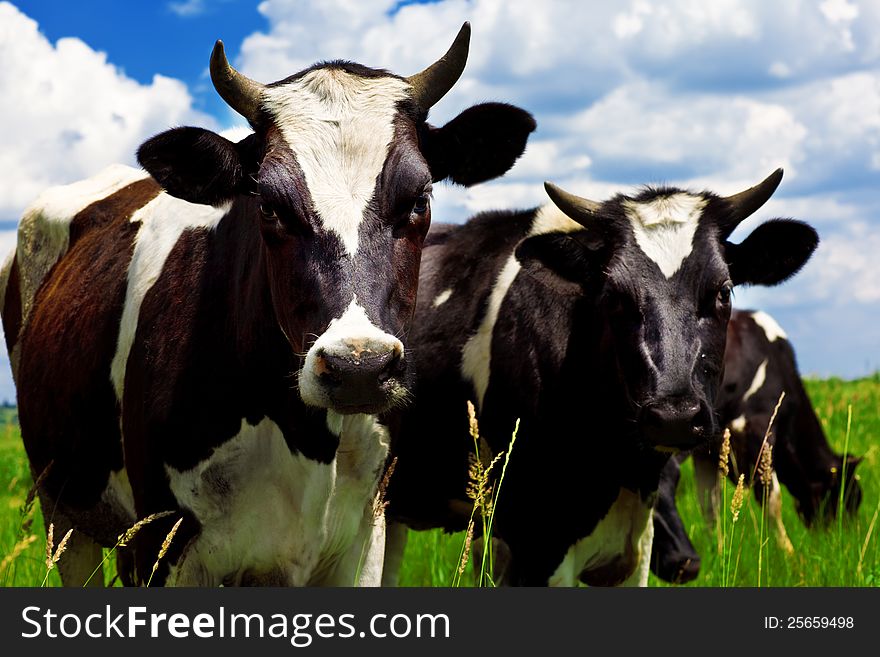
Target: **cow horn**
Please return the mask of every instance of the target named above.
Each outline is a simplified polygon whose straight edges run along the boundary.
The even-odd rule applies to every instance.
[[[550,198],[558,208],[573,220],[582,225],[586,225],[586,223],[592,221],[601,204],[597,202],[568,193],[552,183],[545,181],[544,186],[547,193]]]
[[[210,64],[210,75],[215,88],[219,94],[227,104],[253,124],[257,121],[262,96],[265,86],[248,78],[234,69],[228,62],[225,54],[224,45],[221,40],[217,40],[211,55]]]
[[[412,95],[419,108],[427,110],[439,101],[452,87],[460,77],[466,64],[469,48],[470,30],[470,22],[465,22],[446,54],[433,64],[421,72],[406,78],[413,90]]]
[[[736,194],[723,198],[731,206],[731,214],[729,220],[721,227],[725,238],[744,220],[763,206],[776,190],[783,177],[783,170],[778,168],[759,184]]]

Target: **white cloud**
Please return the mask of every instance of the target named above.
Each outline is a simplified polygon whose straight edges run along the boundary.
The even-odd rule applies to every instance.
[[[880,205],[876,185],[880,161],[880,4],[874,0],[714,0],[629,0],[622,2],[559,0],[450,0],[397,7],[397,0],[265,0],[258,5],[269,27],[244,39],[236,65],[251,77],[266,82],[281,79],[323,59],[342,58],[408,75],[422,69],[444,52],[464,20],[472,22],[471,56],[461,81],[432,111],[431,122],[441,124],[472,103],[503,99],[533,111],[539,126],[522,161],[505,178],[467,190],[443,185],[435,189],[434,220],[459,221],[480,210],[529,207],[547,201],[541,183],[548,178],[581,195],[601,199],[643,183],[664,182],[731,194],[755,183],[780,165],[786,175],[778,194],[737,232],[741,237],[768,216],[794,216],[816,225],[823,240],[819,251],[801,274],[776,290],[741,290],[739,298],[785,314],[813,350],[798,356],[815,370],[853,373],[864,359],[837,351],[830,367],[812,325],[834,330],[822,314],[830,306],[849,320],[846,331],[860,331],[858,322],[880,325],[877,279],[872,267],[879,249]],[[5,129],[0,144],[0,219],[8,218],[45,186],[84,176],[112,161],[129,161],[143,137],[177,123],[210,124],[208,119],[193,112],[188,90],[180,82],[157,76],[150,85],[137,85],[80,40],[66,39],[50,45],[33,22],[8,4],[0,2],[0,117]],[[173,4],[191,9],[207,6],[202,0],[181,0]],[[877,335],[864,325],[863,336]]]
[[[169,2],[168,7],[171,11],[179,16],[186,18],[199,15],[205,12],[206,8],[205,0],[184,0],[180,2]]]
[[[151,134],[182,123],[211,124],[211,119],[192,110],[192,100],[185,85],[179,81],[156,75],[150,85],[142,85],[127,77],[108,61],[105,54],[94,50],[79,39],[65,38],[52,45],[39,31],[36,23],[8,2],[0,2],[0,121],[4,127],[0,149],[0,219],[17,219],[24,206],[48,185],[66,183],[87,176],[115,161],[133,163],[137,146]]]

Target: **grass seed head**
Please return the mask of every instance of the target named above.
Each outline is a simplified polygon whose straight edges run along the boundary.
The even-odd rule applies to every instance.
[[[173,526],[166,536],[162,544],[156,560],[153,564],[150,579],[151,580],[153,575],[155,574],[158,569],[160,561],[165,557],[177,532],[183,521],[183,517],[181,517]]]
[[[761,452],[758,472],[761,483],[766,487],[770,486],[772,481],[772,445],[768,444],[765,444]]]
[[[729,428],[725,428],[719,456],[719,463],[718,467],[719,471],[724,478],[728,477],[729,469],[730,443],[731,435]]]
[[[118,537],[117,544],[119,546],[127,546],[131,541],[143,527],[158,519],[172,515],[174,511],[165,511],[152,514],[140,520]]]
[[[733,524],[737,522],[744,500],[745,491],[744,478],[744,474],[740,474],[732,500],[730,509],[733,517]]]

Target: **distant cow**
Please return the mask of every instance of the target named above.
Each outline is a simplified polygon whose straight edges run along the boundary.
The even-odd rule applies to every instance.
[[[854,471],[861,459],[850,455],[845,459],[831,449],[801,380],[792,346],[783,330],[772,317],[761,311],[735,311],[729,323],[724,379],[716,404],[722,424],[731,430],[732,467],[729,474],[733,480],[742,472],[750,482],[770,420],[781,393],[786,393],[767,439],[772,448],[773,471],[771,488],[768,492],[768,511],[781,546],[790,551],[791,545],[782,523],[780,481],[794,497],[797,510],[806,525],[833,520],[836,516],[843,483],[845,508],[851,514],[857,510],[863,496]],[[713,449],[705,448],[694,452],[699,497],[707,513],[714,517],[713,505],[717,499],[718,445]],[[753,489],[758,500],[763,500],[763,485],[756,478]]]
[[[546,185],[553,203],[531,211],[485,213],[460,226],[435,226],[426,240],[415,320],[410,337],[418,375],[416,403],[392,438],[398,461],[389,492],[389,515],[413,528],[463,529],[467,520],[465,488],[471,442],[467,429],[466,399],[477,404],[481,430],[494,454],[506,450],[517,418],[522,421],[495,512],[495,534],[510,547],[509,582],[522,585],[625,584],[646,583],[653,530],[651,518],[661,472],[673,452],[709,442],[718,430],[713,411],[721,376],[732,287],[743,283],[774,285],[794,274],[810,256],[819,240],[813,228],[794,220],[774,219],[759,226],[739,245],[727,240],[737,225],[764,204],[781,181],[781,169],[758,185],[728,198],[667,187],[646,189],[634,196],[619,195],[600,204]]]
[[[82,584],[101,558],[100,546],[110,546],[135,520],[166,511],[173,513],[144,526],[134,539],[134,573],[122,568],[126,580],[146,584],[164,538],[179,517],[184,520],[151,584],[202,585],[268,584],[282,585],[379,583],[384,537],[381,506],[374,516],[373,502],[388,450],[388,430],[378,417],[411,397],[411,355],[403,342],[413,312],[422,244],[430,222],[431,183],[443,179],[469,185],[504,173],[520,155],[535,124],[529,113],[503,104],[471,107],[441,129],[426,124],[427,111],[457,82],[466,61],[470,29],[466,23],[445,57],[409,79],[346,61],[322,63],[268,86],[248,79],[228,65],[221,41],[215,45],[209,70],[216,90],[255,130],[238,144],[201,128],[176,128],[142,144],[137,157],[147,172],[117,166],[83,182],[49,190],[25,213],[15,256],[4,272],[1,312],[17,386],[22,435],[35,477],[45,472],[40,491],[44,512],[58,536],[72,526],[75,531],[60,567],[64,584]]]

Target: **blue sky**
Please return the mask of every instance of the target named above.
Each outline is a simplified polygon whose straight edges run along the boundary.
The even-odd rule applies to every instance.
[[[421,69],[445,50],[464,19],[472,22],[471,56],[461,82],[433,111],[431,120],[441,124],[472,103],[503,99],[533,111],[539,126],[523,159],[504,179],[468,190],[441,185],[435,192],[434,219],[457,222],[482,209],[532,206],[546,201],[541,183],[548,178],[582,195],[600,199],[643,183],[668,183],[729,194],[755,183],[780,165],[786,170],[784,181],[771,202],[733,236],[740,239],[762,219],[786,215],[809,221],[818,228],[823,244],[799,277],[775,289],[738,289],[735,301],[742,307],[759,307],[774,315],[792,338],[804,373],[856,377],[880,369],[880,281],[875,264],[880,248],[880,6],[876,0],[580,0],[442,0],[426,3],[385,0],[264,0],[186,0],[137,2],[35,0],[0,4],[0,250],[3,256],[13,247],[15,225],[25,206],[47,185],[73,182],[117,161],[133,163],[136,147],[149,136],[174,125],[200,125],[223,131],[241,122],[217,97],[207,77],[208,56],[215,40],[221,37],[235,66],[264,83],[285,77],[319,60],[346,58],[406,75]],[[0,365],[0,399],[14,395],[5,354]]]

